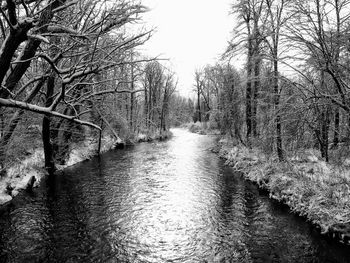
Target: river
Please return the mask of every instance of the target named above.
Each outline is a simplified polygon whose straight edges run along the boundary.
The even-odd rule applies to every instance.
[[[290,213],[287,208],[271,201],[265,194],[259,192],[256,186],[242,179],[240,174],[225,166],[219,158],[208,150],[215,142],[215,137],[195,134],[179,129],[173,129],[173,139],[162,142],[144,143],[122,150],[116,150],[66,169],[60,174],[46,178],[33,192],[22,192],[8,205],[0,208],[0,262],[161,262],[335,262],[350,262],[350,249],[320,236],[317,231],[302,219]]]

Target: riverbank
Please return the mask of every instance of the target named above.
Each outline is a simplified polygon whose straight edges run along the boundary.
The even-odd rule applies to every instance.
[[[226,164],[231,166],[235,169],[243,172],[245,178],[250,181],[256,183],[259,187],[267,190],[271,198],[288,205],[293,212],[305,217],[310,222],[320,228],[321,233],[326,234],[346,244],[350,244],[350,161],[341,166],[328,164],[320,159],[315,150],[309,150],[289,157],[287,162],[278,162],[277,156],[269,156],[257,149],[249,149],[241,145],[236,145],[227,139],[222,139],[218,142],[218,146],[213,151],[219,154],[220,157],[226,160]]]
[[[24,159],[19,161],[14,165],[13,165],[6,170],[6,175],[0,178],[0,205],[10,202],[19,192],[19,191],[38,186],[42,178],[47,175],[47,171],[43,168],[44,160],[44,153],[42,148],[36,148]],[[69,157],[64,165],[56,165],[58,171],[83,161],[88,160],[97,155],[98,141],[92,138],[88,138],[81,142],[71,144]],[[123,140],[121,141],[113,136],[107,135],[102,137],[101,142],[100,154],[104,153],[110,150],[128,145],[144,142],[150,142],[156,140],[163,140],[171,137],[172,135],[170,131],[167,132],[147,134],[139,133],[133,139]]]
[[[218,125],[214,125],[210,122],[189,122],[191,123],[186,123],[182,125],[181,124],[181,128],[186,129],[193,133],[195,133],[203,135],[220,135],[221,133],[217,126]]]

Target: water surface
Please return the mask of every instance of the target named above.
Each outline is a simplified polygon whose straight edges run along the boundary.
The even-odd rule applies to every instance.
[[[61,174],[48,178],[32,193],[23,192],[9,205],[0,209],[0,262],[262,262],[350,262],[350,249],[321,237],[311,226],[298,217],[293,215],[284,207],[272,202],[253,185],[243,180],[241,176],[230,168],[223,165],[223,161],[208,150],[215,142],[215,137],[193,134],[183,130],[175,129],[173,139],[163,142],[146,143],[124,150],[112,151],[90,161],[84,162],[67,169]]]

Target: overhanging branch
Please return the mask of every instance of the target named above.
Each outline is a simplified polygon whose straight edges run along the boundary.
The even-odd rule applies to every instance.
[[[50,110],[50,108],[43,107],[32,104],[27,103],[10,99],[6,99],[0,98],[0,106],[8,107],[12,108],[16,108],[41,114],[45,114],[56,117],[68,120],[82,125],[91,127],[100,130],[102,129],[99,126],[94,124],[90,122],[80,120],[75,117],[77,116],[71,116],[65,115],[55,111]]]

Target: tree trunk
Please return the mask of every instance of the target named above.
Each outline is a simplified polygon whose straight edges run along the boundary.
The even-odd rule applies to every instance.
[[[334,120],[334,134],[333,143],[333,147],[337,147],[339,142],[340,126],[340,112],[338,107],[335,111]]]
[[[148,92],[146,86],[145,88],[145,95],[144,93],[145,97],[144,110],[146,129],[148,128],[148,119],[149,115],[148,106]]]
[[[202,122],[201,113],[200,98],[200,89],[201,88],[197,87],[197,105],[198,121],[201,122]]]
[[[260,61],[259,54],[256,53],[255,56],[254,75],[254,89],[252,97],[252,132],[254,137],[258,137],[257,118],[258,98],[258,96],[260,88]]]
[[[277,154],[280,161],[283,161],[284,159],[282,143],[282,132],[281,117],[279,111],[280,95],[278,79],[278,67],[277,54],[275,54],[275,59],[273,63],[274,65],[274,80],[273,78],[274,84],[274,96],[275,112],[276,116],[275,120],[276,128],[276,144]]]
[[[134,130],[134,93],[131,93],[130,96],[130,121],[129,123],[131,132],[135,131]]]
[[[42,128],[42,137],[44,149],[45,161],[45,166],[46,170],[50,173],[53,173],[55,170],[55,165],[53,157],[53,148],[51,140],[50,131],[51,118],[48,114],[43,117]],[[47,89],[45,97],[46,98],[45,105],[46,107],[50,107],[53,102],[54,87],[55,81],[54,75],[53,74],[48,78],[47,85]]]
[[[247,81],[246,92],[246,125],[247,129],[246,133],[247,141],[249,141],[251,136],[252,130],[252,119],[251,112],[252,114],[251,105],[251,93],[252,89],[251,88],[251,84],[250,80]],[[249,68],[248,70],[248,75],[249,73]]]
[[[322,158],[324,158],[327,163],[329,161],[328,146],[328,140],[329,128],[330,118],[329,109],[328,109],[321,113],[321,119],[322,123],[321,128],[321,152]]]
[[[31,24],[27,24],[27,25],[16,28],[18,29],[10,30],[10,33],[6,38],[2,44],[1,48],[0,59],[0,83],[3,83],[3,81],[9,68],[10,68],[10,64],[13,57],[13,56],[21,43],[25,41],[27,38],[27,33],[29,29],[33,26]],[[5,90],[1,90],[0,93],[0,98],[4,98],[8,96],[8,92]]]
[[[99,132],[99,137],[98,144],[97,155],[99,155],[101,151],[102,134],[103,128],[103,122],[102,118],[100,124],[101,130]]]
[[[130,124],[130,99],[129,94],[122,94],[123,98],[123,100],[125,103],[125,119],[128,125],[129,122]]]
[[[31,60],[35,55],[39,47],[41,42],[37,40],[29,40],[26,44],[22,53],[19,59],[20,61],[24,61],[26,62],[16,64],[14,68],[11,72],[6,79],[5,83],[5,87],[10,91],[12,92],[15,88],[17,84],[25,73],[29,67],[31,63]],[[2,98],[7,98],[9,94],[1,94],[0,92]]]
[[[161,131],[166,131],[166,121],[168,113],[168,99],[169,101],[168,91],[166,87],[165,89],[163,98],[163,102],[161,114],[161,127],[160,125]]]
[[[247,74],[246,95],[246,125],[247,129],[246,133],[248,144],[249,144],[250,139],[252,132],[252,84],[251,80],[252,76],[252,55],[253,49],[251,35],[248,40],[248,55],[247,70]]]
[[[132,63],[131,68],[131,83],[130,88],[132,93],[130,95],[130,119],[129,117],[130,122],[129,123],[131,132],[134,132],[134,99],[135,94],[133,93],[134,89],[134,67]]]

